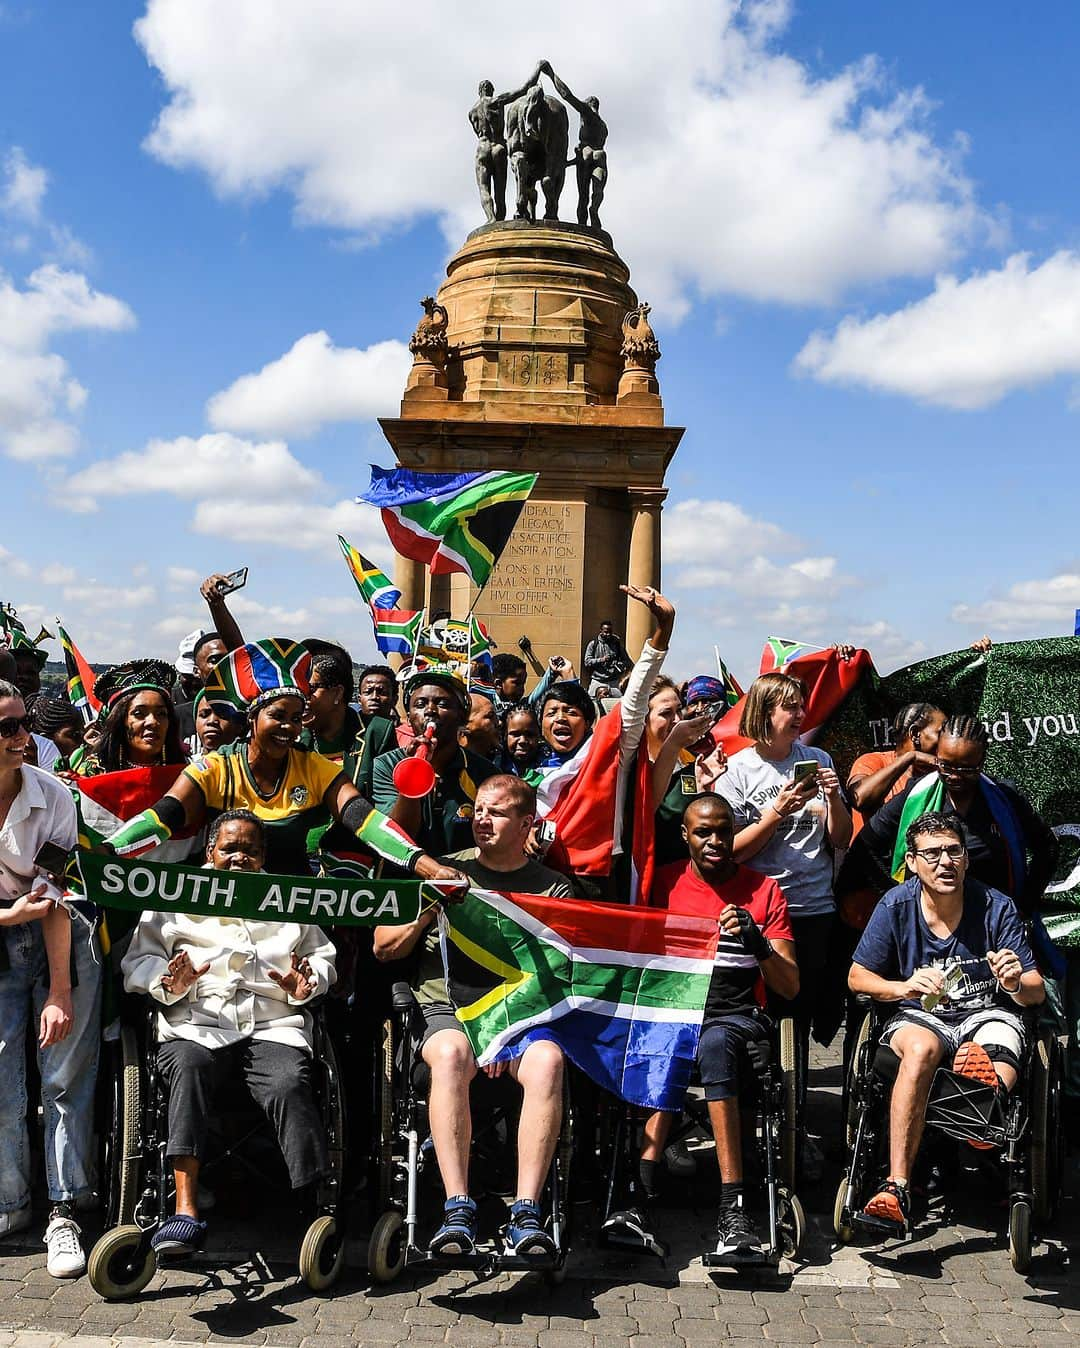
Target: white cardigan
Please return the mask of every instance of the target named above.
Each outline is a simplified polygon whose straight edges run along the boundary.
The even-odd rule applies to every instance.
[[[271,969],[283,975],[290,970],[292,952],[309,960],[315,981],[312,997],[326,991],[336,981],[335,948],[316,925],[242,920],[177,913],[143,913],[121,965],[126,990],[147,993],[163,1005],[156,1018],[159,1040],[186,1039],[216,1050],[250,1037],[284,1044],[312,1053],[310,1013],[305,1008],[310,998],[297,1002],[267,976]],[[185,948],[196,968],[209,961],[210,967],[183,995],[169,994],[161,984],[171,958]]]

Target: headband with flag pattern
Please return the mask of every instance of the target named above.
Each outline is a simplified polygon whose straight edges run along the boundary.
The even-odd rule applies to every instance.
[[[206,681],[206,695],[213,701],[224,700],[240,710],[252,711],[274,698],[288,695],[299,696],[306,700],[310,692],[311,655],[306,646],[289,638],[264,638],[231,651],[214,666]]]

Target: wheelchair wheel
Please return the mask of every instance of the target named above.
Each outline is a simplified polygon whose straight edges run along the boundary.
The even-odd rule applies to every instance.
[[[406,1244],[403,1215],[396,1209],[391,1209],[380,1216],[375,1223],[369,1240],[367,1259],[369,1272],[375,1281],[388,1284],[398,1277],[404,1268],[406,1259]]]
[[[798,1196],[781,1186],[777,1191],[777,1228],[780,1246],[779,1252],[783,1258],[791,1260],[797,1257],[805,1237],[807,1225],[805,1213]]]
[[[1064,1163],[1063,1153],[1064,1139],[1061,1117],[1061,1085],[1060,1050],[1053,1035],[1045,1031],[1036,1043],[1031,1062],[1031,1075],[1028,1087],[1030,1104],[1030,1172],[1035,1216],[1038,1222],[1046,1223],[1052,1220],[1057,1206]]]
[[[854,1239],[854,1229],[850,1223],[844,1221],[844,1210],[849,1178],[846,1173],[841,1179],[837,1191],[833,1211],[833,1228],[839,1244],[848,1244]]]
[[[393,1163],[394,1124],[394,1040],[392,1019],[385,1019],[382,1025],[379,1058],[379,1072],[377,1078],[379,1128],[377,1147],[377,1169],[376,1184],[379,1210],[384,1211],[390,1206]]]
[[[1010,1206],[1008,1243],[1011,1265],[1017,1273],[1025,1273],[1029,1270],[1032,1256],[1031,1207],[1026,1201],[1021,1199],[1013,1202]]]
[[[141,1119],[143,1100],[143,1078],[137,1031],[134,1026],[123,1025],[116,1048],[111,1103],[112,1115],[108,1125],[104,1160],[107,1195],[105,1206],[106,1220],[109,1227],[132,1224],[139,1195],[142,1163],[141,1144]]]
[[[852,1086],[860,1071],[862,1050],[870,1035],[872,1026],[872,1016],[868,1012],[863,1018],[856,1037],[849,1066],[845,1095],[846,1099],[844,1116],[845,1136],[845,1143],[848,1153],[853,1148],[858,1123],[858,1105],[854,1097]]]
[[[106,1301],[121,1300],[136,1296],[150,1281],[156,1270],[156,1258],[149,1246],[140,1258],[139,1249],[144,1233],[137,1225],[122,1225],[107,1232],[95,1243],[88,1260],[88,1278],[93,1289]]]
[[[321,1215],[313,1221],[306,1232],[299,1255],[299,1270],[302,1280],[310,1290],[317,1293],[325,1291],[336,1282],[344,1265],[345,1249],[344,1241],[339,1234],[337,1220],[331,1215]]]
[[[783,1097],[783,1115],[781,1137],[780,1175],[781,1181],[789,1190],[794,1191],[798,1154],[798,1131],[797,1104],[798,1096],[796,1034],[794,1021],[790,1018],[784,1018],[780,1021],[779,1034],[779,1062],[782,1079]]]

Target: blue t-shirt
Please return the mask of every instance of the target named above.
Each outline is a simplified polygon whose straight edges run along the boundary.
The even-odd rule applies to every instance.
[[[899,981],[909,978],[918,968],[931,967],[946,971],[959,964],[964,975],[933,1012],[948,1022],[959,1021],[976,1011],[999,1005],[1015,1006],[1007,994],[1001,991],[985,957],[988,950],[1012,949],[1026,973],[1037,968],[1016,907],[1011,898],[970,878],[965,882],[963,912],[954,933],[940,938],[929,929],[922,912],[920,880],[915,876],[887,893],[875,909],[855,951],[852,961],[884,978]],[[903,1006],[920,1007],[919,998],[904,1000]]]

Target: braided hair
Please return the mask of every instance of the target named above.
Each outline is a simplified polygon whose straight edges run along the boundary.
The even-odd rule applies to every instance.
[[[925,728],[935,714],[938,714],[940,709],[933,704],[926,702],[912,702],[901,707],[894,718],[893,722],[894,742],[898,744]]]
[[[942,738],[950,738],[977,745],[984,749],[989,746],[989,734],[983,721],[975,716],[958,714],[950,716],[943,727],[941,733]]]

